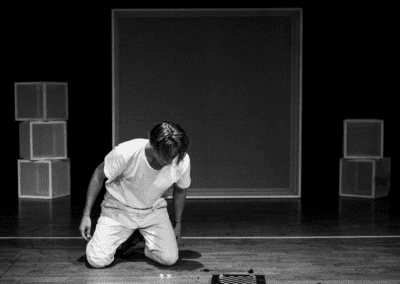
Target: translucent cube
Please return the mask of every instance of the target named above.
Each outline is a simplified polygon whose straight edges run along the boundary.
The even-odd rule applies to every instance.
[[[59,82],[25,82],[21,83],[15,83],[15,121],[33,121],[40,120],[44,121],[57,120],[68,120],[68,84]]]
[[[18,196],[21,198],[33,198],[50,199],[70,195],[70,159],[60,160],[43,160],[37,161],[21,160],[18,160]]]
[[[391,164],[391,158],[375,159],[341,159],[340,161],[340,184],[339,195],[342,196],[356,197],[373,198],[377,198],[389,195],[390,186]]]
[[[343,158],[383,158],[384,155],[383,150],[383,143],[384,125],[383,120],[365,119],[349,119],[344,121],[344,133]]]
[[[67,159],[67,138],[66,121],[51,121],[47,122],[39,121],[30,121],[28,122],[20,122],[19,125],[20,138],[19,136],[20,148],[20,158],[28,160],[55,159]]]

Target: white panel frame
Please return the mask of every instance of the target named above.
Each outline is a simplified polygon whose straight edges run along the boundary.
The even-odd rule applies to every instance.
[[[34,161],[30,160],[18,159],[17,164],[18,162],[18,197],[20,198],[35,199],[53,199],[54,197],[53,192],[52,169],[52,162],[49,160],[36,160]],[[41,196],[29,195],[25,195],[21,194],[21,164],[23,163],[41,163],[48,164],[49,170],[49,188],[47,189],[48,195]],[[59,195],[54,198],[56,198],[67,196],[71,195],[71,189],[69,183],[69,192],[64,194]],[[69,169],[68,174],[70,175],[70,171]],[[70,176],[68,178],[68,180],[70,180]]]
[[[30,145],[30,160],[53,160],[66,159],[68,158],[67,139],[67,122],[65,121],[30,121],[30,131],[29,135]],[[33,125],[36,124],[60,124],[64,125],[63,130],[64,139],[63,146],[65,151],[65,155],[63,156],[54,156],[34,157],[33,154]],[[53,145],[56,142],[53,138]]]
[[[44,111],[43,109],[44,115],[44,120],[47,121],[53,121],[68,120],[69,118],[69,114],[68,95],[69,97],[68,90],[68,83],[66,82],[44,82],[43,85],[43,93]],[[65,100],[66,108],[66,116],[65,118],[59,117],[61,118],[50,118],[50,120],[47,116],[47,86],[49,85],[64,85],[66,88],[66,98],[65,96],[66,102]]]
[[[14,95],[15,117],[15,121],[27,121],[38,120],[42,120],[44,119],[36,118],[19,118],[18,115],[18,101],[17,90],[17,86],[22,85],[31,85],[35,84],[37,85],[41,85],[44,83],[42,82],[15,82],[14,85]]]
[[[339,196],[346,197],[352,197],[361,198],[374,199],[389,195],[388,194],[381,194],[377,195],[376,190],[375,178],[376,176],[376,163],[378,160],[382,160],[389,159],[391,158],[386,157],[385,158],[379,159],[353,159],[341,158],[340,161],[339,172],[340,170],[339,179]],[[342,183],[343,175],[343,161],[346,160],[351,162],[355,162],[372,163],[372,174],[371,172],[372,178],[371,193],[370,195],[366,195],[354,194],[343,193]]]
[[[343,137],[344,137],[343,142],[343,157],[347,159],[380,159],[384,158],[384,120],[374,119],[345,119],[343,122],[343,132],[344,130]],[[376,123],[381,124],[381,134],[380,141],[381,139],[380,155],[378,156],[357,156],[347,155],[347,127],[349,123]]]
[[[33,160],[59,160],[66,159],[68,158],[67,137],[67,122],[65,121],[32,121],[30,124],[30,134],[29,132],[30,145],[31,149],[30,150],[30,159]],[[53,156],[37,157],[33,157],[33,125],[36,124],[60,124],[64,125],[63,130],[64,134],[63,145],[65,151],[65,155],[63,156],[57,156],[51,157]],[[53,138],[53,144],[56,144],[56,142]]]
[[[15,121],[55,121],[68,120],[69,118],[69,112],[68,95],[69,97],[68,88],[68,83],[66,82],[40,82],[34,81],[36,82],[15,82],[14,85],[14,89]],[[43,117],[41,118],[22,118],[18,117],[18,111],[17,86],[22,85],[34,85],[34,84],[38,85],[42,85],[42,92],[41,97],[42,95],[43,105],[41,106],[43,109]],[[46,86],[48,85],[65,85],[66,87],[66,117],[54,118],[50,118],[50,120],[47,116],[47,105]]]
[[[213,13],[218,12],[225,12],[241,10],[242,11],[257,11],[257,10],[278,12],[297,11],[300,13],[300,20],[299,27],[300,31],[299,40],[299,64],[298,69],[299,73],[298,80],[299,85],[298,94],[299,104],[298,108],[299,114],[298,118],[299,126],[298,152],[297,171],[298,175],[296,180],[297,184],[297,194],[293,195],[245,195],[235,196],[192,195],[188,194],[187,199],[205,199],[226,198],[226,199],[235,198],[300,198],[302,192],[301,181],[302,147],[302,98],[303,48],[303,8],[269,8],[265,9],[251,8],[241,8],[237,9],[231,8],[214,8],[212,9],[112,9],[111,14],[112,23],[111,21],[112,31],[111,35],[112,45],[112,125],[112,143],[111,147],[113,148],[119,143],[118,138],[119,131],[117,126],[119,118],[118,107],[118,89],[120,87],[116,85],[118,75],[116,72],[117,57],[116,59],[116,39],[115,35],[117,26],[116,28],[115,22],[118,17],[116,15],[117,12],[129,12],[138,11],[142,13],[149,12],[186,12],[202,12],[205,14],[209,12]],[[291,187],[295,182],[291,178]]]

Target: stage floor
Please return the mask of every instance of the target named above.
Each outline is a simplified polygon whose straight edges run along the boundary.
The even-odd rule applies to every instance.
[[[264,275],[268,283],[400,283],[400,217],[390,209],[388,198],[373,200],[342,198],[326,206],[305,206],[299,199],[215,200],[187,200],[183,217],[182,234],[184,244],[180,247],[178,263],[171,267],[163,267],[143,256],[143,248],[139,246],[133,255],[123,259],[118,257],[109,267],[102,269],[91,269],[85,261],[85,241],[81,237],[78,229],[83,208],[72,201],[70,196],[52,200],[19,200],[18,206],[12,206],[2,213],[0,241],[0,283],[41,283],[45,282],[70,283],[169,283],[211,283],[212,274],[246,273],[251,269],[258,275]],[[92,214],[94,226],[100,212],[97,207]],[[173,221],[172,201],[168,200],[170,216]],[[170,279],[160,280],[159,274],[171,275]]]

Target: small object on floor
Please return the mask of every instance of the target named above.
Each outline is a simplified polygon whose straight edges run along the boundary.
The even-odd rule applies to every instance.
[[[213,275],[212,278],[211,284],[266,284],[265,275],[243,274],[220,274],[218,275]]]

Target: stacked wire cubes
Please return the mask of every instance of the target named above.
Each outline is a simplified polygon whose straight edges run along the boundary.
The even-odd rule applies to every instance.
[[[19,139],[18,180],[18,194],[19,198],[31,198],[50,199],[70,195],[70,161],[67,155],[67,131],[68,109],[68,83],[54,82],[22,82],[20,83],[15,83],[15,118],[19,123]]]
[[[343,196],[369,198],[377,198],[389,195],[390,185],[391,159],[384,156],[384,121],[375,119],[348,119],[344,121],[344,131],[343,148],[344,156],[340,160],[340,182],[339,195]]]

